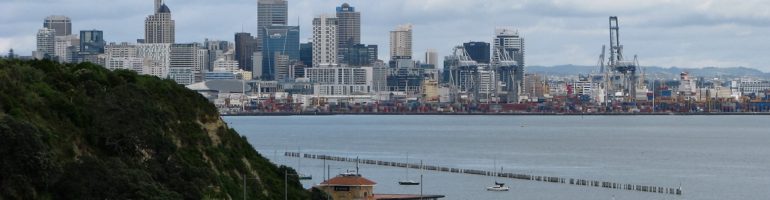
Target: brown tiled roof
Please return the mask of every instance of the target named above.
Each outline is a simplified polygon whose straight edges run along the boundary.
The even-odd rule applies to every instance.
[[[367,179],[360,176],[338,176],[323,182],[320,185],[344,186],[372,186],[377,185],[375,184],[377,183]]]

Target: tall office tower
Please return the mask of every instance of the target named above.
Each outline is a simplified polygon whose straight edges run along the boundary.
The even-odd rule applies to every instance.
[[[257,13],[258,17],[258,22],[257,22],[259,33],[258,35],[260,39],[265,37],[262,30],[267,27],[274,25],[288,25],[288,2],[285,0],[258,0],[258,9]]]
[[[300,60],[304,65],[308,67],[313,66],[313,45],[312,41],[307,43],[301,43],[300,46]]]
[[[79,44],[79,38],[75,35],[68,35],[64,36],[56,36],[55,39],[55,56],[59,59],[58,61],[62,63],[68,63],[73,61],[71,59],[73,55],[74,56],[72,52],[68,50]]]
[[[463,46],[466,51],[471,59],[479,63],[490,64],[491,55],[490,52],[491,50],[490,43],[484,42],[468,42],[463,44]]]
[[[354,7],[351,7],[348,3],[344,3],[339,7],[336,8],[336,16],[338,20],[337,36],[338,50],[338,56],[341,56],[342,61],[348,60],[344,58],[344,57],[348,48],[353,45],[359,44],[361,37],[361,16],[360,12],[356,12]]]
[[[355,44],[348,47],[345,53],[344,62],[349,66],[354,66],[358,67],[363,66],[372,66],[378,59],[377,55],[378,53],[378,45],[373,45]]]
[[[154,0],[154,12],[157,13],[157,12],[161,7],[163,4],[163,0]]]
[[[425,54],[425,64],[432,65],[435,67],[438,66],[438,54],[436,50],[434,49],[428,49]]]
[[[37,59],[52,59],[55,55],[55,30],[46,28],[41,28],[37,33],[37,38],[36,44],[37,48],[34,57]]]
[[[213,40],[205,39],[204,44],[204,48],[207,49],[208,53],[208,58],[205,66],[204,67],[205,71],[212,71],[213,69],[214,62],[219,59],[224,57],[226,52],[229,51],[229,42],[225,41]],[[261,63],[261,60],[258,61]]]
[[[266,35],[262,39],[262,76],[262,80],[273,80],[277,79],[277,68],[280,61],[281,61],[285,58],[277,56],[279,55],[286,56],[285,68],[292,61],[299,60],[300,53],[299,46],[299,40],[300,30],[298,26],[273,25],[262,29],[262,35]]]
[[[143,58],[137,57],[137,50],[136,45],[124,42],[119,44],[115,43],[111,43],[105,46],[105,52],[106,58],[104,67],[111,70],[123,69],[130,70],[134,71],[142,75],[143,66],[144,62]]]
[[[71,35],[72,33],[72,26],[70,18],[65,16],[49,16],[45,18],[44,23],[44,27],[46,28],[55,30],[56,36],[62,36]]]
[[[157,8],[153,15],[148,16],[145,21],[145,38],[144,43],[175,43],[175,21],[171,17],[171,12],[167,5],[164,4],[158,0],[156,0],[155,3]]]
[[[201,56],[199,54],[200,44],[196,43],[190,43],[186,44],[172,44],[170,52],[170,61],[168,74],[169,78],[177,82],[178,84],[187,85],[191,84],[195,82],[195,71],[200,72],[202,68],[201,64],[199,60]]]
[[[257,50],[259,44],[258,39],[254,37],[249,33],[242,32],[235,34],[235,59],[240,63],[240,69],[247,71],[253,71],[253,60],[252,56]]]
[[[169,70],[171,53],[171,44],[165,43],[149,44],[146,43],[142,44],[136,44],[136,56],[139,57],[144,58],[143,69],[142,68],[143,74],[151,75],[162,78],[167,78]]]
[[[390,32],[390,52],[391,60],[406,59],[412,59],[412,24],[407,24],[405,25],[400,25],[394,30]]]
[[[314,18],[313,23],[313,67],[336,65],[338,57],[337,42],[337,36],[338,18],[327,15],[321,15],[318,17]]]
[[[106,44],[103,35],[103,31],[99,30],[81,30],[80,33],[80,47],[79,52],[81,55],[88,54],[92,55],[104,53],[104,48]]]
[[[505,53],[509,55],[512,59],[516,61],[518,66],[525,66],[525,46],[524,39],[519,35],[518,31],[514,31],[510,29],[496,29],[496,36],[494,40],[494,49],[503,49]],[[500,59],[496,56],[493,56],[493,61],[497,61]]]

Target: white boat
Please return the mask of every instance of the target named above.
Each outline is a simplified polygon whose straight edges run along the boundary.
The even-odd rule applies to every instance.
[[[499,174],[495,172],[493,175],[495,178],[495,184],[494,186],[486,187],[487,191],[509,191],[510,188],[503,183],[497,182],[496,178],[497,178]],[[500,172],[501,174],[503,170],[501,166]],[[495,161],[495,167],[492,169],[496,168],[496,158]]]
[[[503,183],[501,183],[495,182],[495,185],[493,186],[487,187],[487,191],[509,191],[510,188]]]

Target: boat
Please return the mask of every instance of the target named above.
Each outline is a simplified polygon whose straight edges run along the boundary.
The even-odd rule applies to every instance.
[[[505,183],[497,182],[496,178],[498,177],[498,173],[494,173],[493,175],[495,178],[495,182],[494,180],[495,185],[494,186],[486,187],[487,191],[509,191],[510,188],[507,186],[505,186]],[[502,173],[503,169],[501,166],[500,173]],[[496,159],[495,162],[495,167],[493,168],[496,168]]]
[[[503,183],[495,182],[495,185],[493,186],[487,187],[487,191],[509,191],[510,188]]]
[[[397,184],[402,185],[409,186],[418,185],[421,183],[410,179],[409,178],[409,173],[408,175],[409,169],[408,154],[407,152],[406,161],[406,172],[405,179],[397,182],[399,183]]]

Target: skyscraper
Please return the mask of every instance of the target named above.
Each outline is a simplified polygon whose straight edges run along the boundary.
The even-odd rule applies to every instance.
[[[55,55],[55,30],[46,28],[41,28],[37,33],[36,38],[37,40],[36,44],[37,48],[34,57],[37,59],[52,59]]]
[[[520,36],[518,32],[510,29],[496,29],[496,36],[494,39],[494,49],[501,49],[513,59],[516,61],[519,66],[525,66],[525,46],[524,39]],[[499,60],[498,56],[493,56],[493,61]]]
[[[490,52],[491,48],[490,47],[490,43],[484,42],[468,42],[463,44],[463,46],[466,51],[472,60],[473,60],[479,63],[489,64],[490,62],[491,56]]]
[[[285,0],[258,0],[258,9],[257,13],[258,17],[257,27],[260,33],[258,34],[259,38],[263,38],[263,29],[272,25],[288,25],[288,2]]]
[[[391,60],[404,59],[412,59],[412,24],[407,24],[405,25],[400,25],[394,30],[390,32],[390,52]]]
[[[261,30],[262,34],[266,36],[262,38],[263,49],[262,50],[263,59],[262,66],[262,80],[272,80],[276,79],[276,71],[278,64],[287,65],[292,61],[296,61],[299,60],[299,26],[272,25]],[[281,66],[285,68],[286,66]]]
[[[309,43],[301,43],[300,46],[300,60],[304,65],[309,67],[312,66],[313,66],[313,46],[312,42],[307,42]]]
[[[327,15],[321,15],[313,19],[313,67],[336,65],[338,57],[337,40],[337,32],[338,22],[337,18]]]
[[[99,30],[81,30],[80,33],[80,54],[99,54],[104,53],[104,50],[106,43],[103,36],[103,31]]]
[[[250,33],[241,32],[235,34],[235,59],[240,63],[240,69],[247,71],[253,71],[253,60],[252,56],[257,50],[259,42],[258,43],[258,38],[253,37]]]
[[[336,16],[338,20],[337,36],[338,50],[338,56],[342,56],[342,60],[348,60],[344,58],[344,57],[348,48],[352,45],[359,44],[361,39],[361,17],[360,12],[356,12],[354,7],[352,7],[347,3],[345,3],[340,6],[336,8]]]
[[[196,43],[190,43],[186,44],[172,44],[170,50],[170,62],[168,74],[169,78],[177,82],[178,84],[187,85],[191,84],[195,82],[195,72],[200,72],[202,68],[201,63],[199,60],[201,57],[199,54],[200,44]]]
[[[373,45],[355,44],[349,46],[346,50],[344,58],[345,58],[345,63],[351,66],[372,66],[378,58],[377,56],[378,52],[378,45]]]
[[[425,54],[425,64],[436,66],[438,66],[438,54],[436,50],[434,49],[428,49]]]
[[[171,17],[171,12],[167,5],[160,0],[155,0],[155,5],[156,9],[154,12],[154,14],[147,17],[145,23],[145,38],[144,42],[149,44],[156,43],[175,43],[175,21]]]
[[[46,28],[55,30],[56,36],[64,36],[71,35],[72,33],[72,26],[70,18],[65,16],[49,16],[45,18],[44,23],[44,27]]]

